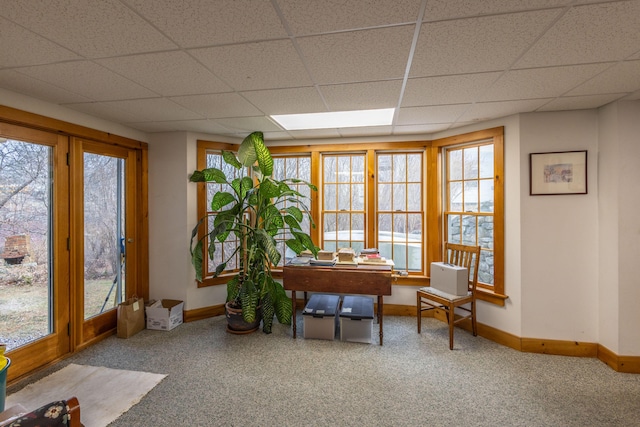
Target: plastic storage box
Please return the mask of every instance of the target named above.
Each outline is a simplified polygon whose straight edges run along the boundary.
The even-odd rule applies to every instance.
[[[341,341],[345,341],[365,343],[371,343],[372,339],[372,327],[374,315],[374,302],[373,298],[364,296],[345,296],[343,300],[342,307],[340,313],[340,335]]]
[[[339,295],[316,294],[312,294],[303,312],[303,334],[304,338],[333,340],[336,334],[337,322],[337,313],[339,302]]]

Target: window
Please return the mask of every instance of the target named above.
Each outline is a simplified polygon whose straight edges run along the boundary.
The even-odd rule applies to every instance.
[[[503,163],[503,149],[502,128],[488,130],[437,141],[441,148],[443,162],[442,217],[443,241],[461,244],[482,246],[478,276],[478,285],[481,290],[491,291],[492,295],[485,294],[486,298],[499,304],[504,296],[504,251],[503,246],[504,236]]]
[[[423,256],[423,219],[424,215],[423,204],[422,172],[423,170],[422,153],[397,153],[389,154],[377,153],[377,244],[381,255],[394,261],[396,269],[411,272],[422,272],[424,263]]]
[[[365,154],[347,154],[335,155],[323,155],[323,178],[322,187],[323,209],[322,215],[323,233],[323,250],[336,251],[341,248],[350,247],[357,253],[365,247]]]
[[[279,157],[273,156],[274,163],[273,174],[274,179],[278,180],[293,179],[299,179],[307,182],[311,182],[311,158],[308,154],[298,156],[287,156]],[[293,236],[287,232],[286,234],[275,236],[279,250],[282,256],[279,265],[282,266],[287,260],[292,258],[295,254],[286,246],[285,241]],[[308,186],[302,183],[288,182],[289,187],[303,195],[306,202],[307,208],[311,209],[310,203],[311,191]],[[302,230],[309,234],[311,233],[311,224],[306,214],[301,224]],[[287,200],[283,200],[278,207],[282,211],[288,207],[292,202]],[[300,202],[293,202],[297,206]]]
[[[444,213],[446,226],[446,240],[452,243],[482,246],[481,263],[482,267],[479,272],[479,281],[493,285],[493,215],[494,211],[493,152],[493,144],[473,145],[462,148],[452,148],[446,150],[446,208]]]
[[[246,175],[247,169],[236,169],[223,161],[222,150],[235,151],[237,146],[229,144],[198,142],[198,169],[217,168],[224,172],[228,182]],[[217,278],[211,277],[215,271],[215,267],[237,250],[239,242],[234,234],[228,236],[224,243],[215,242],[215,252],[212,260],[207,256],[203,257],[204,266],[203,270],[204,274],[203,281],[199,286],[207,286],[213,284],[226,283],[227,279],[222,275]],[[206,216],[200,232],[204,234],[204,229],[209,232],[213,229],[216,212],[211,210],[211,203],[215,194],[221,191],[234,191],[226,184],[221,184],[213,182],[206,182],[198,198],[198,217],[202,218]],[[235,271],[240,263],[236,254],[227,264],[226,272]],[[205,237],[204,248],[208,247],[208,237]]]
[[[208,273],[214,273],[216,265],[227,259],[237,249],[239,242],[235,235],[231,233],[224,243],[214,242],[215,248],[213,262],[207,262],[207,267],[204,271]],[[222,170],[227,178],[230,183],[233,179],[240,178],[246,174],[246,169],[236,169],[224,162],[221,150],[208,150],[206,156],[207,168],[216,168]],[[210,210],[211,203],[214,195],[218,192],[232,192],[233,190],[229,185],[212,182],[206,182],[207,208],[206,228],[209,232],[213,230],[215,216],[216,212]],[[239,262],[237,254],[227,262],[227,270],[235,270],[238,266]],[[205,242],[204,247],[208,247],[208,242]]]
[[[309,233],[316,244],[326,250],[336,251],[343,247],[351,247],[357,252],[364,248],[377,247],[383,256],[393,259],[396,271],[405,271],[409,275],[397,277],[395,284],[421,286],[427,284],[430,262],[442,260],[442,248],[445,241],[480,245],[482,249],[480,276],[481,299],[504,306],[504,262],[503,127],[430,141],[317,145],[270,147],[274,162],[274,178],[298,178],[313,183],[319,191],[309,194],[313,219],[318,227],[314,229],[307,223]],[[199,157],[205,151],[219,154],[221,149],[233,151],[236,145],[203,142],[199,143]],[[284,258],[289,258],[284,243],[287,235],[277,236]],[[307,188],[303,185],[297,189],[305,195]],[[199,161],[199,168],[206,167],[207,163]],[[199,203],[205,204],[204,197],[199,197]]]

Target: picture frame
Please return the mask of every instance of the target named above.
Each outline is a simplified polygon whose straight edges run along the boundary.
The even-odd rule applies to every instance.
[[[548,152],[536,153],[530,153],[529,163],[530,169],[530,195],[562,195],[587,194],[587,150],[579,151]]]

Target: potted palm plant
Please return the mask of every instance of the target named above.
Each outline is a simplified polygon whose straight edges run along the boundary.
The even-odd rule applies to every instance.
[[[223,274],[232,258],[238,260],[237,268],[227,283],[227,319],[233,310],[241,310],[244,322],[258,326],[262,315],[264,333],[271,333],[274,315],[281,324],[291,324],[292,304],[282,285],[273,278],[271,269],[281,261],[281,255],[277,248],[276,236],[290,235],[285,244],[297,254],[305,250],[311,251],[316,256],[318,249],[300,226],[306,216],[314,227],[307,203],[308,198],[289,185],[296,184],[305,184],[313,191],[318,190],[313,184],[297,179],[276,180],[272,177],[274,161],[265,143],[262,132],[253,132],[244,139],[239,147],[237,154],[227,151],[222,152],[223,162],[237,169],[251,168],[251,175],[228,180],[222,170],[213,167],[194,171],[190,178],[191,182],[213,182],[222,184],[229,190],[216,192],[211,199],[211,211],[216,213],[202,217],[192,232],[190,249],[197,280],[202,281],[205,251],[211,261],[217,248],[233,234],[238,241],[235,250],[216,265],[213,278]],[[228,324],[228,329],[232,330],[244,329]],[[199,234],[200,227],[205,227],[206,232]],[[286,208],[281,208],[286,200]]]

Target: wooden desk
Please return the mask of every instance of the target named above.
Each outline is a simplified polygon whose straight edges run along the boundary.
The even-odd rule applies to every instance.
[[[292,322],[293,338],[296,338],[296,291],[304,291],[349,294],[377,295],[378,299],[377,316],[378,316],[380,345],[383,345],[383,295],[391,295],[391,265],[359,265],[355,267],[350,266],[346,267],[338,265],[334,266],[310,266],[288,265],[283,267],[283,285],[285,289],[292,291],[293,317]]]

